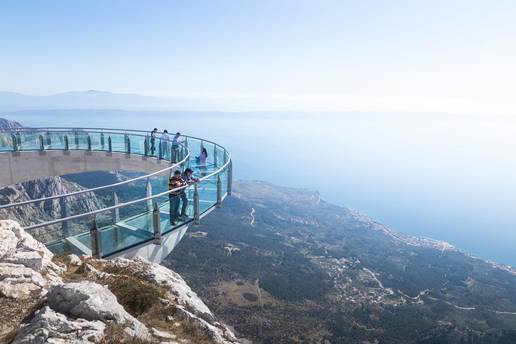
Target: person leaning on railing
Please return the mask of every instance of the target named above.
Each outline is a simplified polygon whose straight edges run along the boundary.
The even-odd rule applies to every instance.
[[[188,219],[188,215],[186,213],[187,208],[188,204],[188,198],[186,193],[186,189],[183,189],[180,194],[182,205],[181,210],[180,217],[183,221]],[[190,168],[186,168],[182,175],[183,182],[184,181],[187,185],[191,185],[195,183],[199,182],[199,179],[193,177],[193,170]]]
[[[176,221],[179,217],[179,209],[181,193],[185,191],[182,190],[176,190],[178,191],[173,191],[169,193],[169,203],[170,207],[169,212],[170,218],[170,222],[172,226],[176,225]],[[180,170],[176,170],[173,175],[169,180],[169,190],[171,190],[182,187],[188,184],[182,179]]]
[[[156,145],[155,144],[158,130],[159,129],[155,128],[151,131],[150,135],[151,139],[150,138],[151,145],[150,149],[151,153],[151,155],[155,155],[154,154],[156,147]]]

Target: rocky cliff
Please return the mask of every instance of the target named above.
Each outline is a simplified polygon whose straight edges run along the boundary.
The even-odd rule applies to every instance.
[[[0,129],[13,129],[20,128],[23,126],[18,122],[9,120],[4,118],[0,118]]]
[[[0,205],[14,203],[84,190],[84,188],[78,184],[58,176],[24,182],[0,188]],[[11,219],[16,221],[24,226],[50,220],[64,216],[62,207],[63,205],[58,198],[53,200],[21,206],[5,210],[0,210],[0,219]],[[66,197],[66,201],[70,208],[70,213],[85,212],[95,210],[103,207],[102,203],[94,193],[89,192],[75,196]],[[51,227],[46,227],[41,230],[35,230],[32,234],[39,240],[43,242],[49,242],[59,237],[59,232],[62,226],[58,225]]]
[[[162,266],[141,259],[133,260],[118,259],[107,261],[85,257],[70,256],[54,257],[46,247],[26,233],[15,221],[0,221],[0,343],[172,343],[227,344],[239,342],[229,328],[221,323],[178,274]]]

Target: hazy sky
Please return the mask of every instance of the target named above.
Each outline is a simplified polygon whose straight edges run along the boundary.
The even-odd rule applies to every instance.
[[[389,1],[297,1],[265,0],[247,1],[34,1],[4,0],[0,3],[0,90],[37,94],[47,94],[73,90],[94,89],[162,96],[222,97],[227,100],[244,99],[253,102],[268,102],[293,108],[318,109],[361,109],[460,112],[516,112],[515,88],[516,72],[516,1],[433,0]]]

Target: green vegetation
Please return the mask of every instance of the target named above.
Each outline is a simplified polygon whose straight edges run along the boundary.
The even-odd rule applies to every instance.
[[[426,246],[408,245],[378,230],[372,220],[355,218],[348,210],[323,202],[313,203],[317,198],[307,192],[248,182],[240,190],[237,183],[235,190],[239,197],[229,197],[216,216],[207,216],[199,230],[209,233],[207,238],[185,238],[165,263],[181,274],[212,310],[244,336],[258,343],[309,343],[329,341],[333,343],[376,342],[389,343],[515,343],[516,315],[500,314],[495,311],[516,312],[516,276],[495,268],[487,263],[455,251],[443,251]],[[275,300],[259,308],[254,304],[232,302],[232,298],[220,298],[220,281],[236,283],[244,281],[259,282],[260,289],[267,291]],[[241,250],[229,256],[224,248],[230,243]],[[255,222],[251,227],[249,215],[253,207]],[[253,296],[239,294],[249,302]]]
[[[119,303],[131,314],[136,317],[137,317],[150,309],[154,304],[158,303],[160,298],[163,296],[160,290],[148,283],[134,277],[126,276],[126,278],[118,278],[112,281],[109,285],[110,290],[115,294]]]

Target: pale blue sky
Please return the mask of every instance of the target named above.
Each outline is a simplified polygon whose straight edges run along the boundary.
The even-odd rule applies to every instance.
[[[31,1],[3,0],[0,5],[0,90],[37,94],[47,94],[73,90],[95,89],[163,96],[179,95],[221,97],[227,100],[244,98],[251,101],[295,105],[299,108],[451,111],[487,110],[516,113],[516,102],[513,98],[516,75],[516,1],[510,1],[280,1]]]

